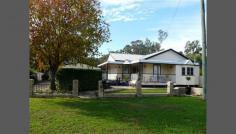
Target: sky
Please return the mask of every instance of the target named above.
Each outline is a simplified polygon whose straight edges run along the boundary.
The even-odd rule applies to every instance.
[[[201,41],[201,23],[200,0],[100,0],[104,18],[106,22],[110,25],[109,27],[111,35],[110,37],[111,41],[108,43],[104,43],[99,49],[100,53],[106,54],[110,52],[108,51],[113,51],[121,49],[132,41],[139,40],[144,40],[148,38],[152,41],[158,41],[158,30],[161,29],[168,32],[168,36],[166,40],[161,44],[161,48],[167,49],[171,48],[177,51],[184,51],[185,44],[188,40],[192,41],[197,40]]]

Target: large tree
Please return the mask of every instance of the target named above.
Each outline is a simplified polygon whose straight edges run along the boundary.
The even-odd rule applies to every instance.
[[[109,39],[109,34],[110,36],[108,25],[103,19],[102,12],[100,8],[100,3],[96,0],[29,0],[29,20],[30,28],[29,26],[30,34],[29,32],[30,44],[30,60],[31,65],[39,69],[49,69],[51,78],[51,88],[53,91],[56,90],[55,80],[55,76],[58,69],[65,61],[73,63],[76,62],[86,63],[86,59],[98,53],[98,49],[103,42],[107,42]]]
[[[202,48],[199,41],[197,40],[193,40],[195,41],[187,41],[186,43],[184,52],[186,56],[192,60],[201,64],[202,62],[201,54]]]

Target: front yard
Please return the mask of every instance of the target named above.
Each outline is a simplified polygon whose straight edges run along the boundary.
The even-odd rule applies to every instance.
[[[30,133],[35,134],[201,134],[206,133],[206,103],[199,98],[191,97],[156,97],[154,98],[132,98],[120,99],[114,98],[108,99],[89,99],[67,98],[30,98]]]

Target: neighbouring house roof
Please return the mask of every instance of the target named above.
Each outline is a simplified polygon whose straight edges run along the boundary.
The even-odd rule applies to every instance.
[[[110,64],[129,64],[140,63],[144,63],[169,64],[173,64],[198,65],[198,64],[193,63],[190,59],[183,55],[172,49],[169,49],[161,51],[146,55],[141,55],[129,54],[125,54],[111,53],[107,61],[97,66],[99,67],[105,65],[109,63]],[[173,55],[174,53],[174,59],[173,57],[168,59],[169,58],[163,58],[162,59],[163,55],[162,56],[160,55],[167,52],[170,51],[175,52],[171,54]],[[157,57],[155,58],[153,60],[153,57]],[[164,54],[167,55],[169,54]]]
[[[66,65],[61,68],[67,68],[80,69],[89,69],[100,70],[100,68],[92,66],[86,64],[78,63],[79,64],[74,64],[76,65],[72,64]]]

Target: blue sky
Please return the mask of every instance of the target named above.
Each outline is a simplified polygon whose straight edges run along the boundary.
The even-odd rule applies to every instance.
[[[111,39],[112,41],[108,43],[104,43],[99,50],[101,53],[105,54],[109,52],[109,50],[117,50],[122,49],[125,45],[130,43],[130,42],[138,39],[145,40],[146,37],[153,41],[158,41],[158,35],[157,30],[161,29],[168,32],[168,36],[161,46],[161,47],[165,49],[172,48],[178,51],[184,51],[184,46],[188,40],[201,40],[201,19],[200,4],[200,0],[100,0],[104,16],[106,21],[110,26]]]

